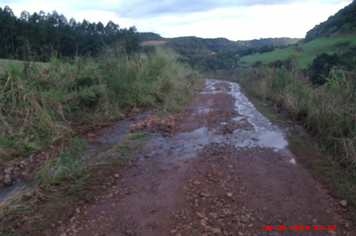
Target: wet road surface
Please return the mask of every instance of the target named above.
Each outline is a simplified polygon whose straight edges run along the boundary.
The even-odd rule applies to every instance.
[[[275,235],[356,235],[352,224],[341,216],[344,210],[335,199],[328,195],[326,189],[315,181],[287,148],[288,143],[282,130],[261,115],[241,92],[238,84],[230,82],[206,79],[204,88],[182,113],[181,119],[177,121],[175,131],[169,134],[161,131],[159,126],[144,133],[144,140],[140,149],[133,154],[131,163],[118,173],[120,177],[97,197],[96,202],[81,205],[74,213],[74,217],[65,222],[55,223],[51,233],[57,235],[140,235],[144,236],[171,235],[181,236],[190,235]],[[103,158],[100,153],[115,145],[133,121],[124,125],[119,123],[113,126],[100,131],[92,141],[97,146],[92,146],[89,152]],[[139,119],[143,120],[147,114],[143,114]]]

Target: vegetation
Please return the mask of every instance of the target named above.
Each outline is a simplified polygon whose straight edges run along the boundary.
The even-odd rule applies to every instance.
[[[194,40],[184,41],[180,41],[176,40],[178,41],[168,41],[165,45],[165,47],[170,48],[175,52],[181,55],[186,56],[190,58],[195,57],[202,57],[200,56],[211,54],[211,51],[204,45],[198,42],[192,41]]]
[[[195,37],[180,37],[176,38],[170,38],[166,40],[170,42],[170,46],[174,49],[176,47],[181,48],[185,45],[189,48],[196,44],[196,53],[203,56],[205,52],[199,49],[209,50],[211,55],[211,53],[216,53],[231,50],[240,50],[250,48],[260,48],[266,45],[283,46],[297,43],[301,39],[289,38],[272,38],[262,39],[264,38],[259,39],[244,41],[231,41],[225,38],[206,39]],[[183,54],[187,56],[192,56],[189,54]]]
[[[177,109],[188,100],[197,81],[197,76],[187,65],[179,63],[173,54],[160,50],[150,53],[147,59],[141,58],[139,54],[132,54],[129,58],[121,47],[106,47],[98,58],[86,57],[77,57],[73,59],[61,60],[53,56],[45,69],[37,64],[32,64],[24,68],[12,63],[0,77],[0,117],[1,121],[0,132],[0,152],[2,160],[8,160],[16,156],[21,156],[31,152],[38,151],[71,134],[79,127],[83,130],[101,123],[106,123],[123,116],[124,110],[139,106],[152,107],[159,105],[164,111]]]
[[[118,24],[109,21],[105,27],[102,23],[91,23],[85,20],[81,23],[72,18],[68,21],[64,15],[60,15],[54,10],[52,14],[41,11],[32,15],[24,10],[19,18],[14,15],[10,7],[7,6],[3,9],[0,8],[0,23],[2,27],[0,29],[0,58],[39,61],[48,61],[52,56],[51,54],[54,50],[60,57],[69,57],[89,55],[94,56],[99,55],[101,48],[105,45],[112,45],[120,41],[122,46],[127,54],[139,51],[139,41],[138,34],[135,27],[120,29]]]
[[[139,38],[141,42],[152,41],[159,41],[166,40],[158,34],[150,32],[140,32],[138,33],[139,37]]]
[[[267,45],[273,45],[276,47],[282,47],[282,48],[288,45],[293,45],[302,39],[296,38],[291,38],[283,37],[281,38],[263,38],[251,40],[243,41],[238,41],[236,42],[247,48],[255,47],[258,48]]]
[[[323,38],[314,40],[306,43],[302,43],[284,48],[280,48],[275,50],[275,51],[262,54],[257,54],[249,55],[245,56],[241,55],[241,61],[245,62],[247,66],[259,61],[263,64],[268,65],[269,63],[273,63],[278,60],[282,61],[287,59],[294,54],[298,55],[299,61],[298,68],[307,68],[319,54],[326,53],[334,53],[335,49],[334,47],[337,43],[342,42],[349,42],[353,45],[356,45],[356,39],[355,35],[348,35],[339,37],[331,38]],[[302,49],[298,51],[298,47]]]
[[[304,42],[308,42],[318,38],[325,37],[330,37],[342,34],[348,34],[352,33],[356,31],[356,18],[355,14],[356,10],[356,1],[353,1],[352,3],[343,9],[342,9],[334,15],[329,17],[327,21],[323,22],[307,32]]]
[[[217,68],[221,70],[225,68],[216,65],[220,65],[227,63],[222,61],[215,63],[209,63],[215,66],[205,64],[207,58],[216,58],[213,60],[220,60],[220,58],[226,59],[231,52],[234,56],[238,53],[239,57],[254,54],[257,52],[263,53],[272,51],[277,47],[284,47],[288,45],[297,43],[301,39],[281,38],[272,38],[244,41],[231,41],[225,38],[203,39],[204,38],[192,37],[164,38],[157,34],[151,33],[139,33],[139,37],[143,44],[146,42],[166,42],[165,47],[169,48],[184,57],[188,59],[186,62],[193,66],[204,70]],[[214,54],[221,54],[215,57]],[[236,60],[230,57],[229,59]]]

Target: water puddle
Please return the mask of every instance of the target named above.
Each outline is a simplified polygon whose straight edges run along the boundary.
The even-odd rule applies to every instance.
[[[272,125],[270,121],[257,111],[251,102],[241,93],[239,85],[233,82],[205,79],[205,90],[199,94],[210,94],[225,93],[230,95],[236,99],[235,108],[240,115],[231,120],[238,121],[245,119],[255,127],[251,130],[238,129],[231,133],[221,134],[217,134],[215,130],[210,130],[206,127],[199,128],[191,132],[178,133],[171,137],[167,138],[157,134],[153,134],[150,138],[150,142],[145,147],[146,152],[145,156],[146,158],[151,156],[158,157],[165,159],[184,159],[193,157],[207,144],[213,142],[220,143],[224,142],[234,145],[238,148],[267,147],[272,148],[276,151],[283,149],[288,145],[284,132],[277,127]],[[230,92],[222,90],[216,90],[216,83],[226,83],[230,89]],[[198,105],[196,113],[207,113],[213,109],[207,108],[203,108]],[[228,122],[222,122],[221,125],[226,125]]]

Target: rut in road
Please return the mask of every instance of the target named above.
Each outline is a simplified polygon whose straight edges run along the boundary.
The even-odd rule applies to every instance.
[[[143,148],[136,152],[131,164],[120,170],[119,178],[112,182],[95,203],[84,205],[74,211],[74,215],[68,222],[57,224],[52,233],[59,235],[139,235],[146,236],[169,235],[242,235],[356,235],[353,225],[341,216],[344,210],[306,170],[286,147],[288,144],[281,129],[273,125],[261,115],[241,92],[238,84],[230,82],[213,80],[205,80],[205,86],[182,114],[180,122],[176,127],[174,134],[161,133],[159,126],[146,135],[146,140]],[[264,230],[263,226],[300,226],[301,230]],[[324,229],[315,231],[314,226],[335,226],[336,230]]]

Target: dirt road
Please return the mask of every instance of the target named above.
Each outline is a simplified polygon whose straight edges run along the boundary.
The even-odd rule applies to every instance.
[[[53,225],[53,229],[57,235],[140,235],[144,236],[175,235],[236,235],[240,236],[259,235],[356,235],[353,225],[342,217],[343,208],[338,201],[329,196],[323,186],[317,183],[286,147],[287,143],[281,130],[273,125],[257,111],[241,92],[237,84],[223,81],[207,80],[205,86],[189,107],[179,115],[175,123],[170,124],[168,131],[162,126],[151,127],[155,132],[146,134],[144,147],[136,153],[131,163],[119,171],[115,179],[106,185],[103,195],[98,197],[98,201],[74,209],[70,219],[66,222],[59,222]],[[271,226],[273,230],[265,228]]]

